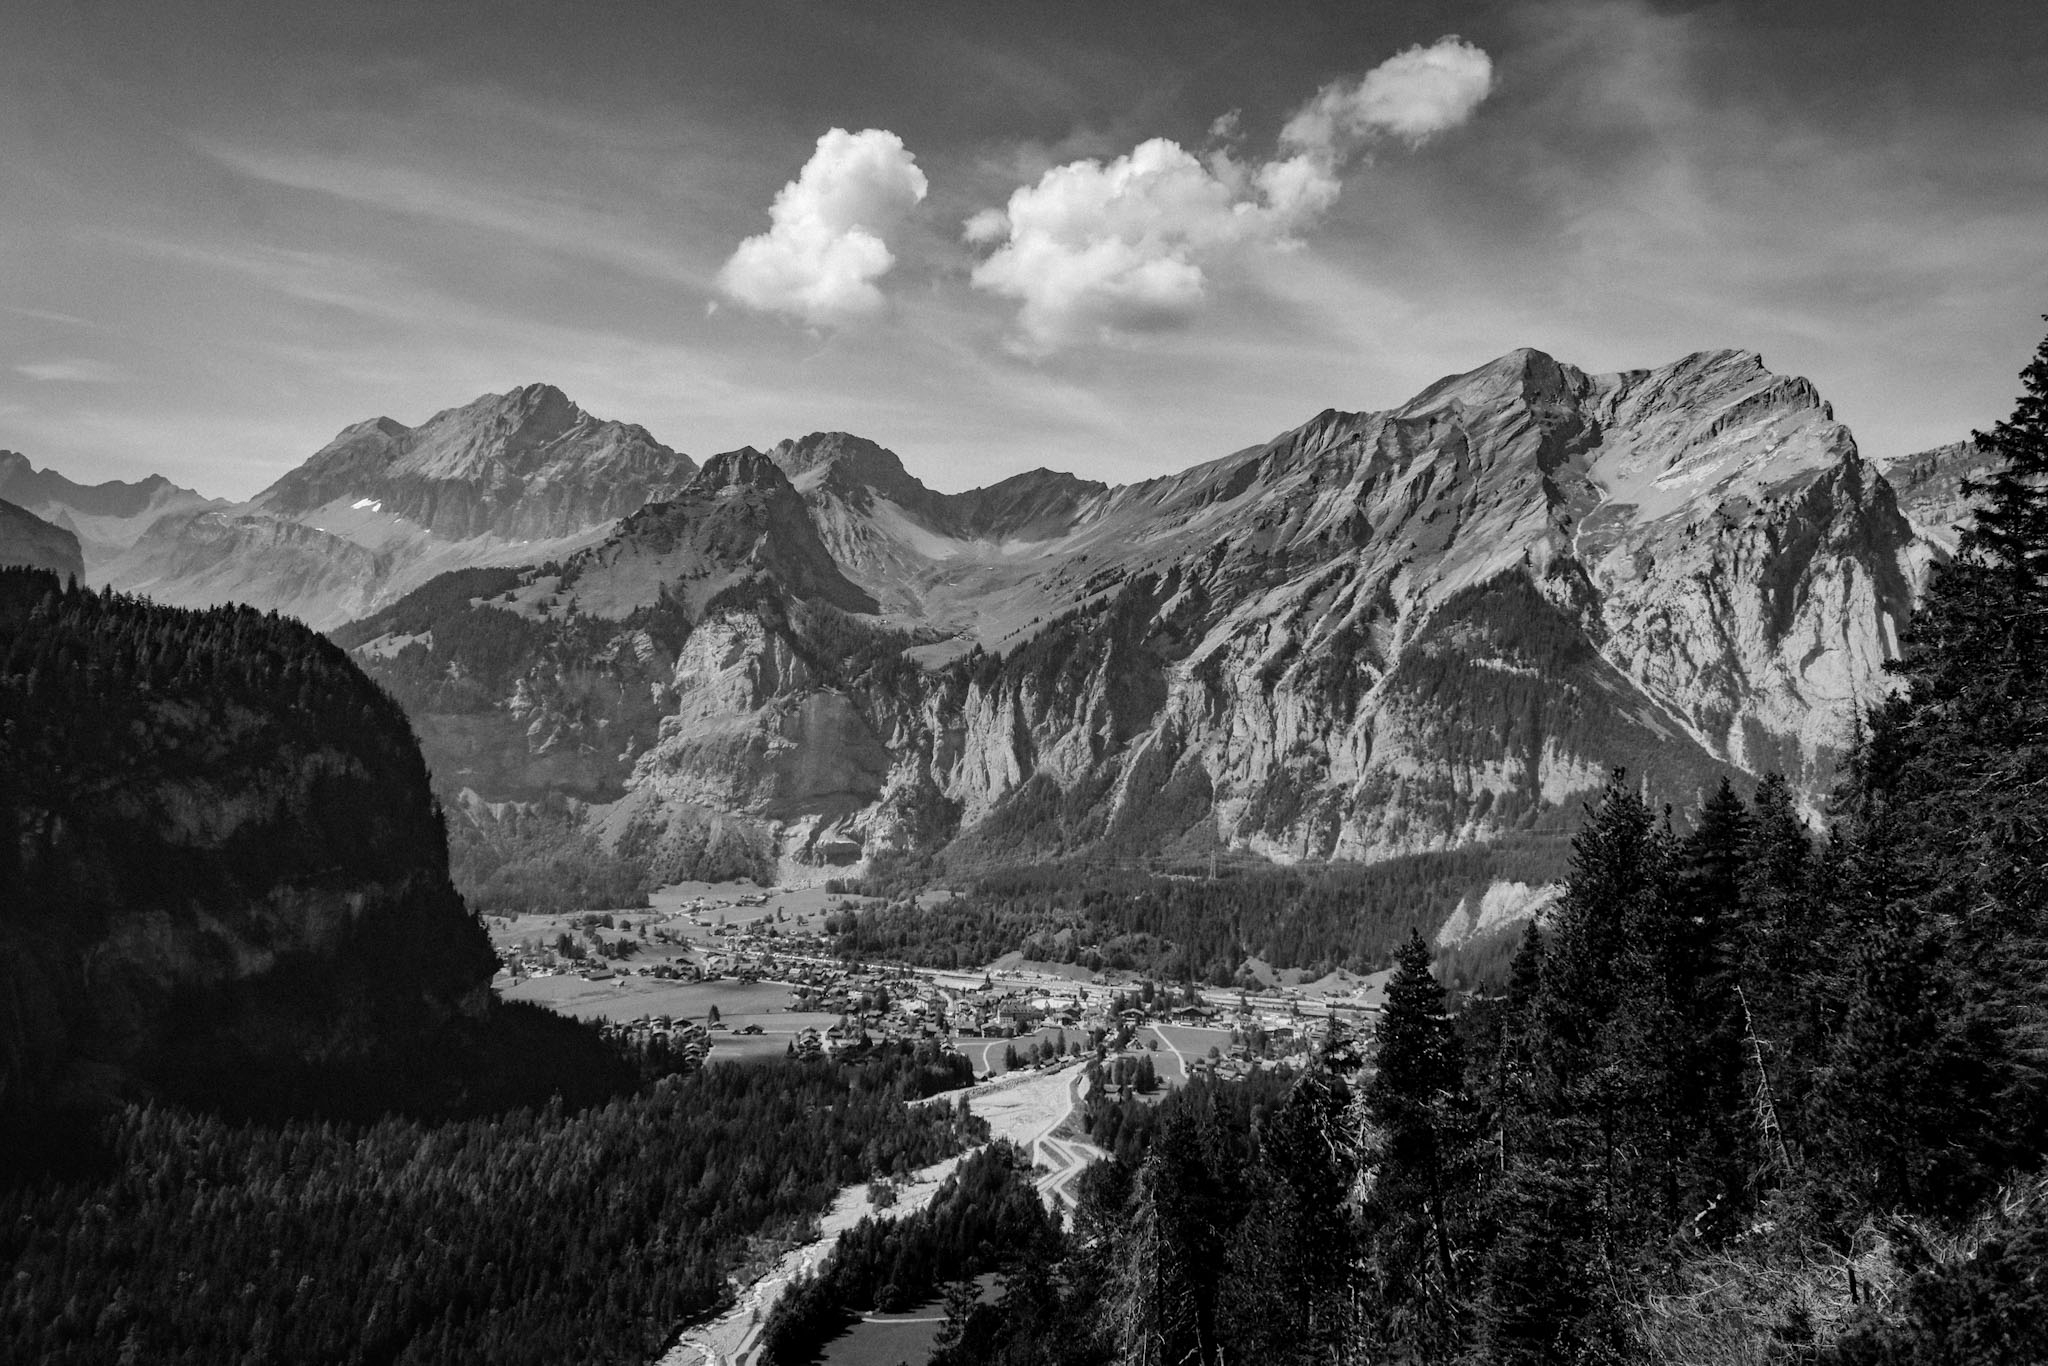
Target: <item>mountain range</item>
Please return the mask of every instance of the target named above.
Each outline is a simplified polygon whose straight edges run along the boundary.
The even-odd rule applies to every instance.
[[[81,486],[14,453],[0,453],[0,496],[79,536],[90,582],[136,592],[179,607],[244,602],[293,615],[322,630],[366,614],[439,573],[470,566],[535,563],[571,552],[608,533],[618,518],[683,486],[696,467],[638,426],[593,418],[551,385],[533,384],[435,414],[415,428],[382,417],[350,426],[298,467],[244,503],[208,499],[157,476],[141,482]]]
[[[1527,349],[1440,381],[1393,410],[1324,413],[1270,441],[1162,478],[1117,487],[1044,469],[959,494],[927,488],[888,449],[848,433],[821,433],[694,463],[633,426],[594,419],[546,384],[488,396],[409,428],[386,418],[356,425],[245,505],[211,504],[188,492],[123,546],[101,535],[84,556],[93,579],[184,605],[239,598],[327,628],[406,704],[445,800],[483,824],[511,806],[562,802],[592,846],[657,878],[738,873],[787,879],[933,858],[951,872],[1048,858],[1366,860],[1563,830],[1612,766],[1627,766],[1661,798],[1689,802],[1723,770],[1782,771],[1810,796],[1826,790],[1860,704],[1878,693],[1929,566],[1948,555],[1976,450],[1965,443],[1875,467],[1808,381],[1771,372],[1753,352],[1705,351],[1657,368],[1596,375]],[[77,523],[84,510],[51,494],[30,509]]]

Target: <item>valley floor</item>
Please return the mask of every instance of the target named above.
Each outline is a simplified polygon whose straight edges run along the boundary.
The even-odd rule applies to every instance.
[[[815,1270],[832,1252],[841,1235],[867,1217],[895,1220],[925,1207],[966,1153],[922,1170],[898,1189],[895,1203],[877,1210],[865,1185],[845,1187],[820,1222],[820,1237],[785,1254],[775,1267],[744,1289],[733,1307],[713,1322],[686,1330],[658,1366],[753,1366],[762,1330],[777,1300],[798,1276]],[[962,1092],[944,1093],[920,1104],[952,1104],[965,1093],[974,1112],[989,1123],[991,1140],[1007,1140],[1026,1150],[1044,1170],[1036,1185],[1044,1198],[1070,1206],[1069,1182],[1090,1162],[1106,1154],[1082,1141],[1051,1137],[1073,1111],[1083,1079],[1080,1067],[1070,1063],[1045,1070],[1012,1073]]]

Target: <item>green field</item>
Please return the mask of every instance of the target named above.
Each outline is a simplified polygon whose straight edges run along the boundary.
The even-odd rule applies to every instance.
[[[664,1015],[703,1023],[711,1006],[717,1005],[724,1028],[712,1031],[712,1059],[730,1061],[783,1056],[797,1033],[806,1028],[828,1029],[841,1018],[836,1014],[790,1010],[790,989],[778,983],[749,983],[731,980],[687,984],[634,976],[592,981],[574,975],[526,978],[502,990],[503,999],[535,1002],[580,1019],[628,1021],[644,1016]],[[739,1032],[749,1025],[758,1025],[763,1033],[753,1037]]]
[[[818,1359],[819,1366],[921,1366],[929,1359],[944,1317],[935,1303],[914,1311],[908,1316],[866,1319],[826,1346]]]

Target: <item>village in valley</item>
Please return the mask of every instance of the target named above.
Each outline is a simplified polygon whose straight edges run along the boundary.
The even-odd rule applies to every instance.
[[[866,899],[813,888],[762,888],[742,883],[682,883],[655,893],[648,909],[487,919],[502,964],[497,986],[506,999],[535,1001],[604,1026],[631,1042],[682,1051],[699,1061],[833,1054],[883,1041],[925,1041],[966,1056],[982,1079],[1070,1058],[1144,1054],[1152,1061],[1145,1074],[1172,1088],[1202,1073],[1232,1078],[1263,1066],[1298,1066],[1323,1044],[1333,1024],[1355,1037],[1370,1030],[1383,985],[1379,975],[1245,989],[1159,983],[1132,972],[1092,972],[1071,964],[1035,963],[1012,954],[978,971],[946,971],[840,957],[826,919],[859,912]]]

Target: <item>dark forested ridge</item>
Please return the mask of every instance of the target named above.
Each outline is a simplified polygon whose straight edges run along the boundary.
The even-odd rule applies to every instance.
[[[15,1362],[481,1363],[544,1366],[570,1361],[638,1366],[656,1357],[681,1327],[730,1301],[729,1279],[801,1235],[842,1186],[933,1164],[986,1130],[951,1106],[908,1107],[904,1101],[965,1080],[965,1069],[903,1046],[839,1060],[714,1067],[575,1114],[558,1106],[436,1125],[390,1118],[368,1126],[302,1121],[239,1127],[185,1111],[134,1107],[106,1121],[113,1170],[91,1181],[41,1180],[0,1190],[0,1359]]]
[[[591,1100],[632,1079],[568,1021],[497,1008],[487,989],[496,962],[483,931],[448,882],[444,827],[405,714],[331,643],[296,622],[238,607],[196,612],[62,586],[49,573],[0,571],[0,963],[0,1115],[145,1097],[181,1098],[235,1113],[376,1112],[391,1105],[435,1113],[562,1089]],[[492,1051],[516,1037],[516,1064]]]

